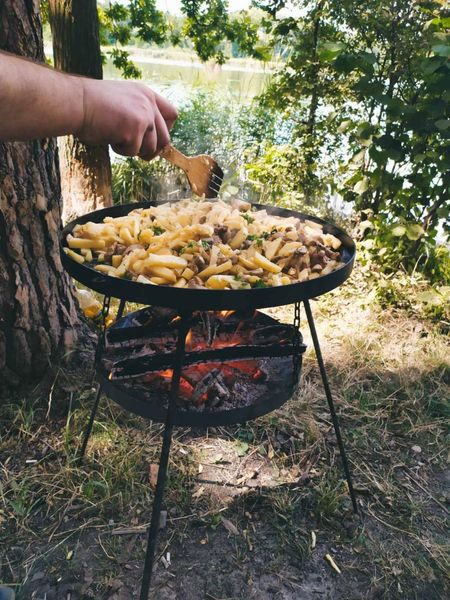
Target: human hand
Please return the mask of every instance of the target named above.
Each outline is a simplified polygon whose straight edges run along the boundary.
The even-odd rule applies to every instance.
[[[86,144],[110,144],[116,153],[126,156],[138,156],[145,160],[150,160],[156,156],[162,148],[170,142],[169,132],[177,117],[177,111],[167,100],[143,84],[130,82],[121,82],[87,79],[82,79],[83,85],[83,123],[75,135]]]

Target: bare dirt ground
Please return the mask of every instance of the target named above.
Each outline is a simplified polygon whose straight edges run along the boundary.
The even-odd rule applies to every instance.
[[[151,597],[157,600],[342,600],[377,599],[435,600],[449,598],[447,523],[449,507],[446,434],[450,378],[448,338],[438,327],[401,312],[388,312],[367,301],[356,302],[342,292],[314,305],[325,357],[337,403],[358,496],[360,516],[354,516],[343,479],[335,440],[309,337],[299,395],[276,412],[239,427],[177,431],[173,445],[165,505],[168,519],[161,531]],[[37,390],[5,399],[0,409],[0,582],[14,587],[18,600],[132,600],[138,596],[162,427],[127,414],[107,399],[102,401],[83,469],[75,466],[76,451],[93,399],[92,373],[71,374],[56,368],[51,394]],[[291,314],[285,310],[276,314],[290,320]],[[332,556],[336,570],[324,556]]]

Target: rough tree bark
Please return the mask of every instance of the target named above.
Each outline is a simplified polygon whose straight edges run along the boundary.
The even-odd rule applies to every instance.
[[[60,189],[56,142],[51,139],[23,143],[0,143],[0,390],[4,385],[23,383],[42,376],[57,353],[72,350],[85,329],[78,316],[70,279],[62,269],[58,245],[58,234],[60,227]],[[1,0],[0,5],[0,49],[43,62],[44,58],[38,0]]]
[[[96,0],[49,0],[49,16],[53,38],[53,51],[55,67],[64,71],[94,78],[101,79],[103,75],[99,36],[99,25]],[[110,160],[107,146],[86,146],[73,136],[59,139],[60,161],[63,203],[63,222],[95,209],[111,206],[112,202]]]

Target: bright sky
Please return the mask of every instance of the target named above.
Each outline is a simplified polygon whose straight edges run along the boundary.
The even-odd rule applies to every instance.
[[[174,14],[181,14],[180,9],[180,0],[157,0],[157,7],[161,10],[170,12]],[[229,0],[229,10],[233,12],[233,11],[242,10],[248,8],[250,4],[250,0]]]

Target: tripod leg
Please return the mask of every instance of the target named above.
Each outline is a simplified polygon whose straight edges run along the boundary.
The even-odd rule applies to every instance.
[[[86,449],[91,432],[98,407],[102,391],[101,385],[99,384],[94,404],[84,436],[77,463],[78,468],[82,465]],[[95,361],[96,367],[100,359],[101,355],[103,351],[105,343],[106,327],[106,317],[109,315],[111,296],[104,296],[103,306],[101,314],[102,320],[102,330],[97,345],[95,356]],[[121,307],[123,302],[121,301]]]
[[[190,315],[182,315],[182,320],[180,324],[177,343],[176,355],[171,385],[171,390],[165,425],[154,500],[153,505],[151,521],[149,529],[147,549],[145,559],[140,595],[140,600],[148,600],[154,562],[163,496],[167,476],[167,472],[173,429],[174,414],[176,410],[181,372],[183,362],[185,353],[185,342],[189,324],[189,319]]]
[[[82,465],[86,449],[91,432],[98,407],[102,391],[101,385],[99,384],[93,408],[92,409],[87,427],[84,434],[83,441],[79,454],[77,465],[79,467]]]
[[[305,299],[304,304],[308,322],[312,337],[323,385],[329,408],[336,436],[345,475],[354,511],[357,515],[358,510],[355,493],[353,487],[349,465],[347,459],[343,442],[341,435],[338,417],[336,413],[332,396],[325,368],[317,334],[309,301]]]
[[[116,320],[120,319],[122,316],[125,308],[126,302],[126,300],[122,299],[121,298],[120,302],[116,318]]]

